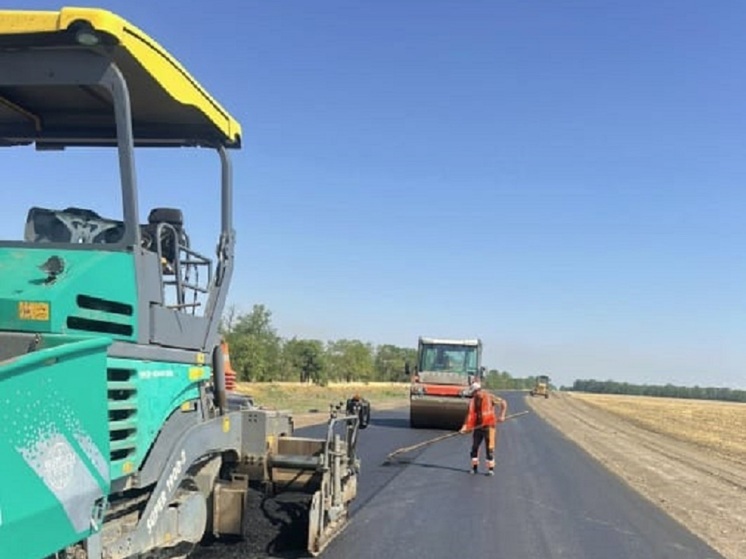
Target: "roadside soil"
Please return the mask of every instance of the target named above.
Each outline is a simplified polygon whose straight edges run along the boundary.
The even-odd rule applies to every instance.
[[[717,455],[705,448],[641,428],[628,421],[586,403],[568,393],[553,392],[549,399],[526,397],[527,405],[541,417],[647,499],[662,509],[728,559],[746,559],[746,466],[737,460]]]

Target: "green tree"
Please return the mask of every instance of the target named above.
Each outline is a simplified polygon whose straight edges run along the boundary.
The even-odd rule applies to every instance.
[[[299,379],[302,382],[312,382],[320,384],[324,381],[324,344],[320,340],[298,339],[294,338],[286,342],[283,349],[283,356],[286,367],[294,377]]]
[[[225,337],[232,331],[235,326],[240,313],[235,305],[230,305],[225,311],[223,316],[222,316],[219,324],[218,329],[220,335]]]
[[[405,372],[407,362],[413,367],[416,360],[416,349],[403,348],[388,344],[377,346],[375,353],[374,361],[375,375],[375,380],[395,382],[405,381],[409,380]]]
[[[350,382],[356,380],[368,381],[373,379],[374,368],[373,349],[371,344],[356,340],[343,339],[327,343],[326,357],[329,368],[329,377],[334,380]]]
[[[264,305],[256,304],[250,313],[237,315],[232,323],[225,326],[225,337],[230,345],[231,359],[232,364],[238,375],[240,380],[251,381],[261,381],[280,380],[282,376],[281,359],[281,340],[274,329],[271,322],[271,313]]]

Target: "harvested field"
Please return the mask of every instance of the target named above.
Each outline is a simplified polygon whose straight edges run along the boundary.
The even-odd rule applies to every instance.
[[[746,464],[746,404],[710,401],[632,396],[589,394],[577,393],[572,396],[593,406],[618,416],[642,428],[683,441],[696,444],[724,456]]]

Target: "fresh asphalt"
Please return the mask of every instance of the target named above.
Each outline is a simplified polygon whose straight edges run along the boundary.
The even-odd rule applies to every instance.
[[[657,508],[638,495],[535,414],[524,415],[501,425],[498,439],[496,476],[469,473],[469,436],[454,437],[404,456],[389,464],[385,457],[396,448],[411,445],[444,433],[439,431],[409,429],[407,410],[372,412],[370,427],[360,432],[358,450],[362,464],[358,492],[347,527],[325,550],[321,559],[423,559],[479,558],[516,559],[724,559],[720,555]],[[522,393],[505,393],[511,414],[528,409]],[[318,436],[324,432],[318,427],[299,429],[298,434]]]

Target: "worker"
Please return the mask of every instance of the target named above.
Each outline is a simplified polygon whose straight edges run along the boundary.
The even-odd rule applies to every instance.
[[[472,431],[472,445],[470,453],[471,463],[471,474],[477,474],[479,462],[479,451],[483,440],[486,448],[486,463],[488,470],[487,475],[494,475],[495,460],[494,455],[497,436],[497,424],[505,421],[507,410],[507,401],[483,390],[479,381],[474,381],[470,388],[472,395],[465,420],[460,430],[461,434]],[[500,407],[499,413],[495,414],[495,405]]]

